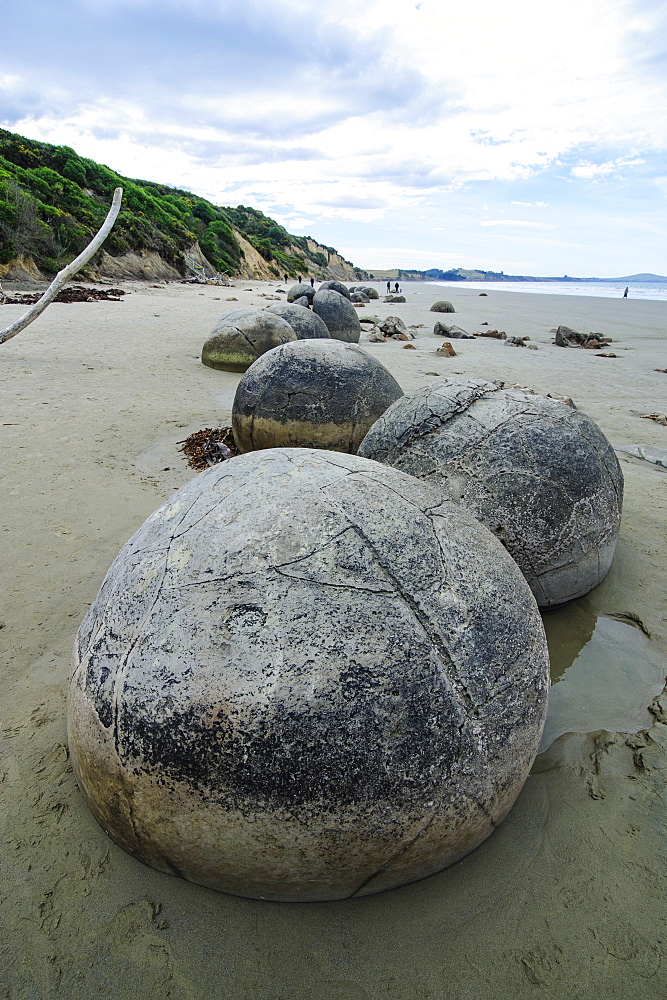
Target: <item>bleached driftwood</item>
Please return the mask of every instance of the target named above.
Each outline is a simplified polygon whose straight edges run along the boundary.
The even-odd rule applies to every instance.
[[[0,345],[16,335],[40,315],[54,298],[63,285],[81,269],[100,247],[110,232],[120,211],[123,189],[119,187],[115,189],[111,207],[101,228],[85,249],[68,265],[59,272],[43,295],[22,317],[0,332]]]

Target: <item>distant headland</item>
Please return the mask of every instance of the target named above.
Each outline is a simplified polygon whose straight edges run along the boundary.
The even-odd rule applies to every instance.
[[[370,269],[369,274],[378,280],[395,279],[406,281],[458,281],[519,282],[576,282],[651,283],[667,283],[667,276],[648,273],[642,273],[610,278],[588,277],[575,277],[567,275],[542,277],[536,276],[506,274],[502,271],[498,272],[474,269],[458,268],[447,270],[434,268],[422,271],[418,270],[394,269],[384,270]]]

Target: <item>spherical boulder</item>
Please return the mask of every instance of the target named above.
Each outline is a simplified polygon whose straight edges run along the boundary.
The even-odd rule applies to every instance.
[[[540,740],[547,698],[548,668],[544,631],[534,600],[517,567],[494,537],[467,513],[410,476],[351,455],[300,449],[274,449],[238,456],[195,477],[151,516],[117,556],[77,634],[69,693],[69,748],[77,781],[98,823],[122,848],[154,868],[218,890],[255,898],[299,901],[349,898],[371,894],[428,876],[460,859],[486,838],[509,810],[528,774]]]
[[[268,307],[267,312],[274,313],[282,318],[291,326],[299,340],[308,339],[329,339],[330,335],[325,323],[312,311],[301,304],[291,303],[278,303]]]
[[[323,291],[318,290],[313,300],[312,306],[313,310],[326,324],[332,338],[350,343],[358,343],[360,336],[360,322],[354,307],[348,298],[344,297],[336,291],[327,289]]]
[[[554,399],[542,397],[525,389],[502,389],[480,378],[447,378],[405,396],[385,412],[363,441],[358,452],[423,479],[466,507],[498,536],[523,572],[540,606],[551,607],[584,595],[602,581],[612,561],[621,517],[623,478],[616,455],[599,427],[580,411]]]
[[[335,291],[349,299],[350,297],[350,290],[341,282],[334,279],[324,281],[320,285],[318,291],[327,291],[325,290]]]
[[[354,285],[349,288],[350,297],[355,293],[363,293],[370,299],[379,299],[379,294],[377,290],[371,286],[361,285]]]
[[[257,306],[241,306],[224,313],[217,322],[212,331],[212,335],[216,333],[221,327],[230,325],[230,321],[235,321],[258,311]]]
[[[274,347],[297,339],[295,332],[285,320],[267,310],[253,310],[239,309],[222,317],[203,346],[201,358],[203,364],[212,368],[237,372],[243,372],[261,355]]]
[[[237,447],[242,452],[285,446],[319,448],[354,453],[376,419],[403,394],[400,386],[383,365],[360,347],[335,340],[318,339],[286,344],[267,353],[247,371],[237,387],[232,409],[232,428]]]
[[[438,300],[430,307],[430,311],[434,312],[445,313],[454,313],[455,309],[451,302],[444,300]]]
[[[293,286],[287,291],[287,302],[292,303],[302,297],[307,298],[309,304],[312,303],[315,293],[315,289],[310,284],[300,283]]]

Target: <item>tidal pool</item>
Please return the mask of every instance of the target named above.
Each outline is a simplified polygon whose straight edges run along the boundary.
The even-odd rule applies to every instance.
[[[633,616],[625,614],[596,614],[585,597],[563,607],[542,613],[550,655],[552,684],[549,697],[549,707],[540,749],[544,751],[565,732],[590,732],[602,729],[633,733],[653,722],[647,707],[663,688],[667,674],[667,659],[655,647],[641,622]]]

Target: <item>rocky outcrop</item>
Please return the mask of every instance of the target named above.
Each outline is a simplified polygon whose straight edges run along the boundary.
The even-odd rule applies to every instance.
[[[29,282],[41,280],[43,276],[38,269],[31,257],[22,254],[4,265],[0,265],[0,279],[5,279],[10,281]]]
[[[555,331],[555,337],[554,342],[556,346],[568,348],[583,348],[596,350],[611,343],[611,338],[608,338],[599,333],[593,333],[585,334],[574,330],[561,324]]]
[[[337,279],[341,281],[349,281],[370,280],[370,274],[356,267],[331,248],[321,245],[308,237],[307,241],[308,251],[321,254],[327,259],[327,263],[318,269],[316,265],[311,265],[308,274],[312,272],[315,277],[318,271],[320,276]],[[290,252],[299,251],[294,246]]]
[[[217,272],[204,255],[198,242],[198,240],[184,252],[183,257],[187,271],[191,274],[199,274],[203,273],[205,277],[210,278],[216,276]]]
[[[146,251],[139,253],[132,251],[114,258],[103,250],[98,264],[94,271],[96,277],[119,279],[181,279],[182,275],[155,251]]]
[[[197,241],[184,252],[182,272],[154,251],[132,251],[113,257],[103,249],[96,265],[87,267],[87,273],[94,279],[182,280],[184,275],[202,274],[207,277],[213,277],[217,272],[205,256]],[[303,262],[303,277],[310,277],[351,281],[366,275],[361,271],[327,248],[309,239],[308,246],[312,253],[317,253],[328,259],[325,267],[305,258]],[[282,280],[284,272],[282,265],[275,261],[267,261],[238,230],[232,230],[242,252],[241,265],[234,277],[258,280]],[[0,279],[19,282],[42,281],[50,276],[42,273],[29,255],[21,255],[4,265],[0,265]],[[301,256],[304,252],[295,244],[285,248],[287,253],[293,256]]]
[[[241,267],[237,277],[259,280],[278,280],[278,270],[275,265],[265,260],[253,246],[242,235],[238,230],[232,230],[242,252]]]
[[[433,333],[439,337],[450,337],[453,339],[474,339],[474,337],[458,326],[454,325],[445,324],[440,321],[437,321],[434,326]]]

